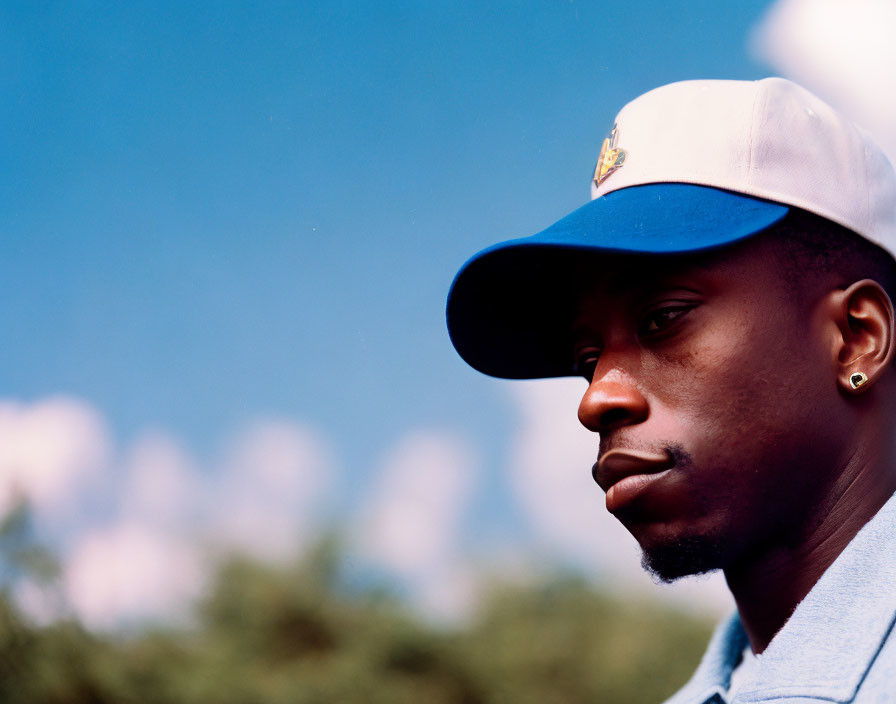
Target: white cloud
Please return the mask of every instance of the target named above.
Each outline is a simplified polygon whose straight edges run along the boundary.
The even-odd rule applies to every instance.
[[[156,617],[173,618],[183,613],[189,602],[201,593],[212,566],[212,555],[204,549],[210,544],[222,552],[235,549],[265,560],[291,559],[312,534],[318,504],[330,486],[335,469],[333,459],[323,439],[307,427],[288,421],[259,421],[237,436],[219,465],[202,469],[174,437],[159,431],[143,434],[128,453],[120,471],[125,474],[119,516],[112,524],[100,530],[89,531],[76,540],[66,562],[64,586],[67,597],[84,621],[93,628],[108,628]]]
[[[607,528],[602,493],[592,480],[590,470],[598,451],[598,437],[584,429],[576,420],[576,409],[584,384],[578,380],[568,379],[530,382],[514,382],[507,387],[520,413],[520,422],[511,441],[511,453],[508,464],[512,488],[531,522],[537,539],[550,549],[577,558],[586,555],[591,559],[608,550],[631,552],[629,541],[603,540],[599,537]]]
[[[468,507],[475,487],[477,460],[468,445],[462,440],[448,433],[430,430],[413,432],[402,438],[384,459],[383,468],[358,527],[358,546],[367,559],[399,576],[411,589],[418,603],[431,615],[448,618],[463,615],[472,606],[475,589],[472,575],[462,562],[461,538]]]
[[[818,94],[871,133],[896,164],[896,41],[896,4],[891,0],[778,0],[755,27],[751,39],[752,50],[776,70]]]
[[[107,428],[101,416],[87,404],[71,398],[57,397],[30,404],[23,404],[10,401],[0,402],[0,514],[4,514],[19,493],[27,496],[36,511],[48,516],[71,507],[70,497],[106,468],[110,450]]]
[[[123,464],[124,482],[121,498],[121,516],[144,525],[166,530],[186,528],[197,516],[197,506],[204,494],[199,468],[194,460],[174,438],[161,431],[151,431],[141,435],[130,450]]]
[[[103,629],[149,618],[168,618],[184,609],[201,591],[204,581],[201,558],[188,543],[137,523],[124,522],[106,530],[90,532],[82,537],[68,558],[64,573],[64,589],[69,601],[88,627]]]
[[[22,493],[31,501],[39,537],[55,539],[63,564],[62,593],[24,579],[13,585],[20,606],[37,621],[46,622],[62,611],[56,597],[63,596],[90,626],[103,628],[165,615],[175,617],[200,590],[210,567],[208,544],[224,551],[235,549],[268,559],[292,558],[312,538],[336,470],[331,451],[321,436],[303,425],[285,420],[260,420],[238,435],[219,463],[203,468],[175,438],[162,431],[144,432],[117,462],[102,415],[85,403],[74,399],[54,398],[27,404],[0,401],[0,518]],[[93,513],[99,495],[114,499],[110,511]]]
[[[294,556],[313,536],[335,474],[335,463],[331,451],[320,436],[305,426],[286,420],[259,421],[237,438],[219,474],[221,483],[212,493],[214,504],[208,507],[210,537],[219,547],[239,549],[267,559],[282,559]]]
[[[597,457],[599,437],[578,424],[576,411],[586,384],[578,379],[556,379],[542,381],[509,383],[507,387],[519,410],[520,422],[512,441],[512,451],[508,466],[510,483],[542,549],[577,564],[597,578],[614,583],[621,589],[637,589],[647,595],[718,613],[730,608],[731,600],[721,575],[680,581],[674,585],[656,586],[640,566],[640,551],[631,535],[606,509],[604,495],[591,476],[591,468]]]
[[[471,454],[464,444],[452,437],[435,432],[417,432],[402,439],[385,459],[384,468],[370,501],[361,541],[371,557],[400,574],[411,576],[435,568],[456,551],[461,522],[472,488],[473,471]]]

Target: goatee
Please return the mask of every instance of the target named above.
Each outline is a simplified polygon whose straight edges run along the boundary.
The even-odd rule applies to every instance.
[[[680,537],[671,543],[651,547],[642,551],[642,565],[657,582],[669,583],[686,576],[708,573],[722,568],[724,563],[723,557],[724,553],[722,541],[706,536]]]

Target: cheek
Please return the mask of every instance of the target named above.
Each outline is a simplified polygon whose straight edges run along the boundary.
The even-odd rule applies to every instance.
[[[805,416],[818,406],[817,399],[809,397],[820,382],[802,376],[818,366],[805,358],[805,339],[795,340],[800,330],[785,320],[753,320],[741,315],[731,315],[727,324],[690,340],[686,350],[673,350],[644,361],[654,367],[647,371],[657,383],[654,389],[655,430],[657,435],[680,443],[693,457],[696,465],[706,464],[715,468],[721,481],[736,481],[736,475],[745,472],[752,474],[789,461],[787,449],[802,443],[794,430],[805,426]]]

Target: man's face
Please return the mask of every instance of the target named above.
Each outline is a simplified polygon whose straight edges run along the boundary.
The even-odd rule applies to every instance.
[[[621,257],[601,263],[601,270],[614,273],[596,286],[582,287],[575,327],[574,355],[589,384],[578,410],[582,424],[600,434],[600,461],[594,468],[596,481],[608,492],[606,505],[640,542],[646,566],[664,580],[729,566],[756,554],[794,542],[812,519],[839,462],[838,451],[847,444],[834,418],[840,404],[829,340],[831,334],[820,303],[797,296],[784,280],[769,236],[760,236],[710,254],[662,258]]]

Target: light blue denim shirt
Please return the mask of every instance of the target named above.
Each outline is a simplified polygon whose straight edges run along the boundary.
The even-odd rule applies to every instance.
[[[733,704],[773,701],[777,704],[791,704],[824,701],[862,704],[896,702],[896,637],[893,626],[896,615],[896,498],[895,494],[860,531],[823,575],[761,655],[757,664],[734,694]],[[698,668],[690,681],[666,704],[695,704],[728,702],[726,695],[732,671],[747,643],[747,637],[736,613],[718,627]]]

